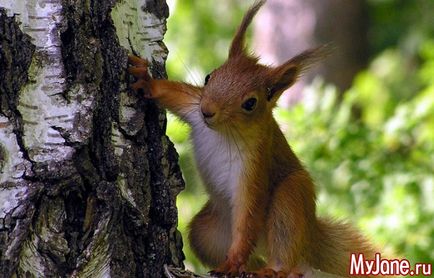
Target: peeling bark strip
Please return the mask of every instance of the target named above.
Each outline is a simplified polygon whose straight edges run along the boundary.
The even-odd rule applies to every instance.
[[[167,51],[162,41],[168,9],[164,0],[144,0],[94,1],[56,0],[16,1],[0,0],[0,23],[0,277],[142,277],[163,277],[163,264],[183,267],[182,240],[176,228],[177,223],[176,196],[184,186],[177,162],[178,158],[172,144],[165,135],[165,115],[156,105],[132,94],[128,89],[128,82],[125,72],[128,49],[132,48],[154,61],[154,76],[165,77],[164,64]]]

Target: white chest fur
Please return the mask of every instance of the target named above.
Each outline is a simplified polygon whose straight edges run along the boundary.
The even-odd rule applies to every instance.
[[[221,134],[207,127],[199,115],[192,123],[192,137],[195,156],[198,168],[204,182],[211,194],[217,194],[225,196],[232,202],[237,191],[242,169],[242,161],[241,146],[237,146],[232,139]]]

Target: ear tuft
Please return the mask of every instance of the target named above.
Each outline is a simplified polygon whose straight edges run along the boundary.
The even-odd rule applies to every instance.
[[[326,44],[318,47],[306,50],[294,57],[290,59],[287,63],[291,63],[292,64],[297,65],[300,70],[298,75],[302,75],[305,72],[310,69],[311,66],[322,60],[331,54],[333,50],[333,48],[331,44]]]
[[[270,100],[274,99],[277,100],[280,96],[282,92],[293,85],[299,77],[313,65],[327,56],[331,53],[331,49],[330,45],[324,45],[319,47],[307,50],[289,60],[280,66],[276,68],[271,70],[270,75],[270,83],[267,89],[267,99]]]
[[[253,18],[261,7],[265,4],[266,0],[258,0],[252,5],[246,13],[236,33],[231,45],[229,52],[229,58],[235,57],[244,53],[244,40],[246,31],[251,22]]]

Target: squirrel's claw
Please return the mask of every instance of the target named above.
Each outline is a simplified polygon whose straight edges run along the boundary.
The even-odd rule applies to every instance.
[[[145,79],[143,80],[148,81],[152,78],[151,77],[148,72],[148,62],[145,60],[139,57],[131,55],[128,56],[128,61],[132,66],[127,69],[129,73],[133,75],[135,77],[141,79]]]
[[[134,66],[145,67],[149,66],[148,65],[148,64],[147,60],[146,60],[134,55],[128,55],[128,63]]]
[[[149,83],[144,80],[140,79],[139,80],[131,85],[131,88],[136,92],[142,95],[147,98],[151,98],[152,96],[151,91],[149,87]]]
[[[141,66],[139,67],[130,67],[128,68],[128,72],[134,76],[134,77],[144,79],[146,80],[150,80],[150,77],[148,72],[147,67],[143,67]]]
[[[140,57],[129,55],[128,60],[129,64],[134,65],[127,69],[129,73],[138,79],[136,82],[131,85],[131,88],[138,93],[148,98],[152,97],[151,93],[150,86],[151,77],[148,72],[148,62]]]

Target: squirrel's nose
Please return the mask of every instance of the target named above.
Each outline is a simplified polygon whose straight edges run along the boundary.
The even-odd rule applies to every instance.
[[[204,118],[212,118],[215,114],[215,112],[203,110],[202,108],[202,113]]]
[[[215,120],[214,119],[216,118],[217,108],[216,104],[208,98],[204,98],[206,99],[202,99],[200,106],[201,112],[205,121]]]

